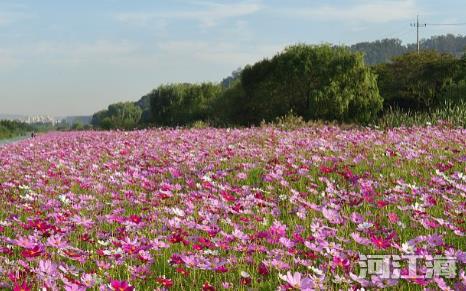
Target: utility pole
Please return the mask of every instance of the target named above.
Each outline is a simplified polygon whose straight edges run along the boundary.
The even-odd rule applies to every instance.
[[[419,15],[417,15],[416,27],[417,29],[417,52],[419,55],[420,50],[419,35]]]
[[[421,27],[425,27],[428,25],[424,23],[425,24],[420,24],[419,21],[419,15],[417,15],[417,18],[415,23],[410,25],[416,27],[417,33],[417,52],[419,55],[420,51],[420,45],[419,32],[419,28]]]

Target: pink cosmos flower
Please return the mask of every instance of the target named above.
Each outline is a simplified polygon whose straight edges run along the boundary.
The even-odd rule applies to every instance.
[[[325,218],[331,223],[334,224],[339,224],[343,223],[343,219],[340,215],[338,211],[331,208],[324,207],[322,210],[322,213]]]
[[[296,271],[293,275],[289,270],[286,275],[279,274],[279,278],[286,282],[287,283],[293,288],[295,288],[299,290],[311,290],[313,283],[312,285],[312,281],[309,277],[303,278],[302,279],[302,274]]]
[[[397,214],[392,212],[391,212],[389,213],[388,214],[388,218],[391,223],[397,223],[399,220],[399,218]]]
[[[357,224],[359,224],[363,222],[364,222],[364,217],[358,213],[357,212],[353,212],[351,215],[351,221]]]
[[[31,290],[27,285],[25,282],[20,285],[19,284],[15,284],[13,288],[13,291],[31,291]]]
[[[86,287],[78,285],[79,284],[70,283],[72,284],[65,285],[64,287],[65,291],[86,291],[87,289]]]
[[[391,246],[391,244],[390,240],[388,240],[382,237],[378,237],[374,235],[372,235],[370,239],[374,246],[378,248],[379,249],[385,249]]]
[[[134,287],[130,286],[126,281],[122,281],[115,280],[111,281],[110,286],[114,291],[133,291],[134,289]]]
[[[368,238],[361,237],[359,233],[351,233],[351,236],[355,242],[356,242],[363,245],[369,245],[371,244],[371,240],[367,239]]]
[[[44,251],[43,247],[38,245],[33,246],[35,247],[24,249],[25,250],[21,251],[21,255],[25,258],[33,258],[42,255]]]
[[[237,178],[240,180],[245,180],[247,178],[247,174],[242,172],[237,174]]]

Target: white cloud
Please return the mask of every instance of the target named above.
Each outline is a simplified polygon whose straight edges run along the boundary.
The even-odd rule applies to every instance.
[[[196,1],[191,3],[201,7],[201,9],[186,10],[182,11],[132,12],[118,13],[114,15],[115,19],[121,22],[136,25],[146,25],[155,21],[168,20],[190,20],[199,22],[202,27],[211,27],[217,25],[217,23],[225,19],[236,18],[256,13],[263,7],[259,1],[245,1],[234,3],[220,3]]]
[[[71,43],[47,42],[39,43],[32,48],[32,53],[44,57],[48,57],[54,59],[62,59],[75,62],[75,61],[98,60],[110,60],[118,57],[122,57],[135,52],[138,48],[138,45],[125,41],[116,41],[98,40],[98,41],[87,43]]]
[[[162,53],[163,54],[173,59],[177,59],[181,58],[185,59],[189,59],[189,61],[208,65],[215,64],[213,65],[228,66],[234,68],[248,64],[251,64],[263,58],[272,56],[284,48],[286,45],[278,44],[260,45],[250,46],[234,43],[226,42],[216,43],[218,42],[195,41],[172,41],[158,45]]]
[[[49,41],[26,45],[12,47],[0,48],[0,66],[5,69],[23,65],[27,65],[35,63],[68,66],[104,64],[121,64],[131,62],[131,58],[139,55],[140,45],[126,41],[117,41],[97,40],[99,41],[84,43],[77,43],[55,42]]]
[[[289,16],[295,16],[306,17],[310,20],[326,21],[330,22],[343,21],[377,23],[383,23],[392,21],[412,19],[418,12],[415,0],[361,0],[359,1],[352,1],[353,5],[338,6],[326,5],[315,7],[304,7],[297,9],[289,10],[285,10]],[[335,23],[335,25],[345,25],[342,23]]]

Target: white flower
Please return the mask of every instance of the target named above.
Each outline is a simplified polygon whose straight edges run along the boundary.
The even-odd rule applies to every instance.
[[[359,224],[357,228],[357,229],[361,231],[361,230],[365,230],[372,227],[373,225],[372,223],[368,222],[364,222],[360,224]]]
[[[466,175],[464,175],[464,174],[460,172],[459,174],[458,172],[458,178],[464,181],[466,181]]]
[[[217,250],[212,250],[208,249],[204,251],[204,254],[208,255],[217,256],[219,254]]]
[[[344,277],[337,275],[336,274],[332,280],[335,284],[339,284],[346,283],[347,281]]]
[[[425,208],[417,202],[412,206],[412,208],[413,210],[421,212],[425,212]]]
[[[414,247],[410,244],[408,242],[404,242],[406,243],[403,243],[401,247],[401,251],[407,254],[413,254],[414,252]]]
[[[282,194],[278,196],[280,197],[278,198],[282,201],[288,200],[286,199],[288,198],[287,195],[283,194]]]
[[[24,190],[30,190],[30,187],[27,185],[21,185],[20,184],[19,189]]]
[[[35,199],[33,196],[27,193],[28,194],[26,194],[20,197],[24,200],[29,201],[34,201]]]
[[[0,221],[0,225],[3,226],[10,226],[11,224],[11,222],[4,221]]]
[[[308,268],[319,276],[322,276],[323,275],[323,271],[315,267],[311,266]]]
[[[173,208],[171,209],[173,213],[173,214],[178,216],[183,217],[185,216],[185,212],[182,210],[178,208]]]
[[[58,199],[64,204],[66,205],[70,203],[71,202],[70,199],[67,198],[66,195],[62,194],[63,195],[59,195]]]

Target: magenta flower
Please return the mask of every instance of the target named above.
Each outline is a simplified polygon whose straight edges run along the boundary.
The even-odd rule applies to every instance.
[[[130,286],[126,281],[122,281],[115,280],[111,281],[110,285],[112,289],[112,290],[119,291],[133,291],[134,289],[134,287]]]
[[[374,235],[372,235],[370,239],[374,246],[378,248],[379,249],[385,249],[391,246],[391,244],[390,240],[386,239],[382,237],[378,237]]]

